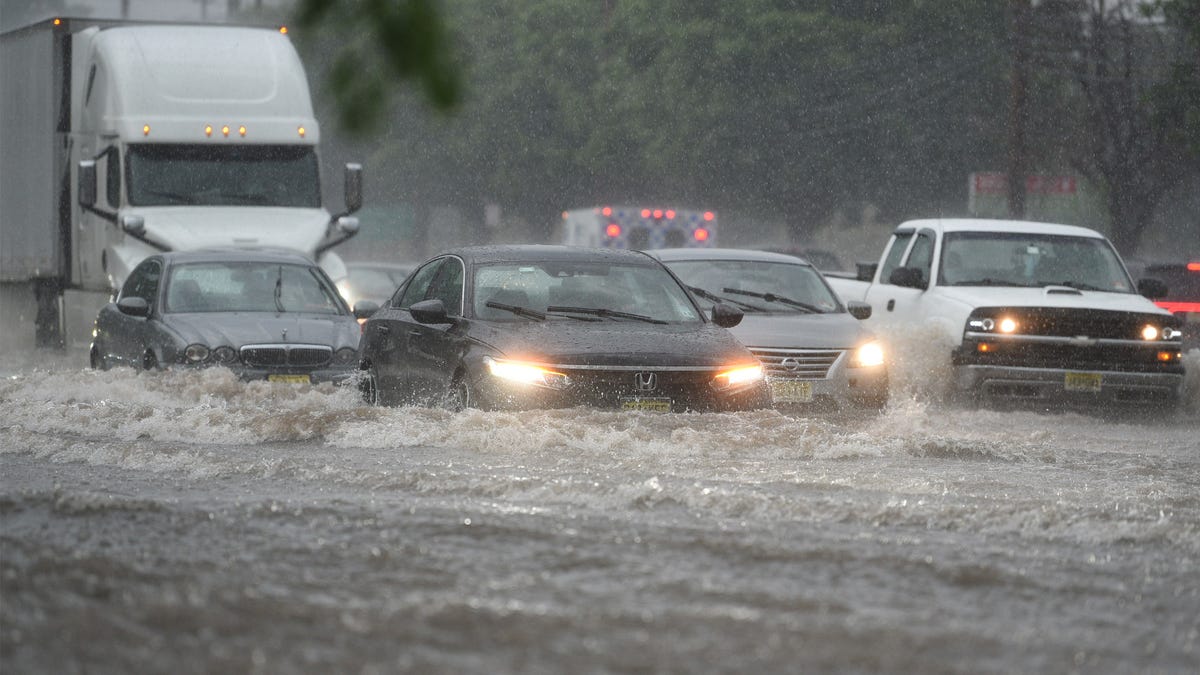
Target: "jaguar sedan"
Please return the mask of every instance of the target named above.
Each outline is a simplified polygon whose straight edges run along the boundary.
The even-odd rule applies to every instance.
[[[770,406],[760,362],[725,329],[741,320],[743,312],[724,303],[707,314],[661,263],[645,254],[631,251],[531,245],[459,248],[425,261],[366,323],[360,349],[364,397],[372,403],[442,405],[452,408],[515,409],[583,406],[636,411],[729,411]]]
[[[226,366],[245,379],[297,382],[344,381],[354,376],[361,328],[329,278],[318,266],[300,254],[285,251],[231,250],[198,252],[169,252],[148,257],[131,273],[115,301],[102,308],[97,316],[90,358],[92,367],[103,369],[122,365],[149,370],[173,367]]]
[[[816,405],[844,408],[881,408],[888,401],[888,373],[882,346],[858,321],[869,317],[871,306],[854,302],[845,307],[817,270],[805,260],[790,255],[760,251],[728,249],[661,249],[649,252],[664,262],[690,289],[702,304],[715,307],[724,304],[739,307],[746,317],[732,332],[762,361],[776,406],[807,408]]]

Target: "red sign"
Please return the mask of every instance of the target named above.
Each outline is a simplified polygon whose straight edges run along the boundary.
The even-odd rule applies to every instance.
[[[1069,175],[1031,175],[1026,178],[1026,193],[1031,194],[1075,194],[1077,190],[1077,180],[1075,176]],[[971,186],[973,194],[987,194],[1002,195],[1007,194],[1007,175],[999,172],[979,172],[971,174]]]

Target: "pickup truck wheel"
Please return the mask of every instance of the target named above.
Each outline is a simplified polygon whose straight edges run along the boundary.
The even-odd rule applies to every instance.
[[[143,356],[142,363],[143,370],[148,371],[153,371],[160,370],[159,362],[153,351],[148,349]]]
[[[108,371],[110,367],[107,361],[104,357],[101,351],[97,345],[92,345],[89,356],[90,367],[97,370]]]

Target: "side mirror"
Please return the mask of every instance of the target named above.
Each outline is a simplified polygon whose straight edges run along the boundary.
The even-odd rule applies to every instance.
[[[359,219],[355,217],[345,216],[337,218],[336,227],[343,235],[352,236],[358,232],[360,227]]]
[[[146,300],[140,297],[126,297],[117,302],[117,309],[122,313],[129,316],[140,317],[148,317],[150,307]]]
[[[368,319],[379,310],[380,306],[376,303],[371,301],[364,300],[356,303],[353,308],[353,314],[358,319]]]
[[[362,165],[357,163],[347,163],[345,166],[344,197],[347,215],[355,212],[361,209],[363,201],[362,188]]]
[[[857,301],[850,301],[846,303],[848,312],[856,319],[861,320],[868,319],[872,313],[872,306],[868,303]]]
[[[889,278],[888,282],[893,285],[910,288],[925,289],[924,276],[920,269],[909,267],[899,267],[892,272]]]
[[[1169,290],[1166,284],[1161,280],[1154,278],[1144,278],[1137,281],[1137,291],[1143,296],[1149,299],[1155,299],[1164,297],[1168,295]]]
[[[409,309],[410,313],[417,322],[424,324],[444,324],[451,323],[442,300],[435,298],[414,303]]]
[[[128,214],[121,217],[121,226],[124,231],[134,237],[140,237],[144,235],[145,231],[144,217],[137,215],[132,215]]]
[[[744,314],[741,310],[726,304],[718,303],[713,305],[711,312],[713,322],[717,325],[726,328],[731,328],[737,326],[742,321]]]
[[[878,262],[858,262],[856,265],[856,279],[860,281],[864,281],[868,282],[873,281],[878,266]]]
[[[94,160],[81,160],[78,165],[77,186],[77,199],[79,204],[85,208],[91,208],[95,206],[97,198],[97,187],[96,164]]]

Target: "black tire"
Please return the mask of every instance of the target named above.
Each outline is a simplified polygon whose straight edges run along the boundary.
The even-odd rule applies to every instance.
[[[97,345],[93,344],[90,351],[89,356],[90,367],[97,370],[106,371],[110,369],[107,359],[105,359]]]
[[[377,406],[384,405],[379,389],[377,376],[373,367],[369,366],[362,370],[363,375],[359,385],[359,387],[363,402],[368,405]]]
[[[454,412],[460,412],[466,409],[478,407],[477,397],[466,373],[459,373],[452,383],[446,398],[445,407]]]
[[[147,350],[143,356],[142,363],[143,370],[148,372],[160,370],[159,362],[152,350]]]

